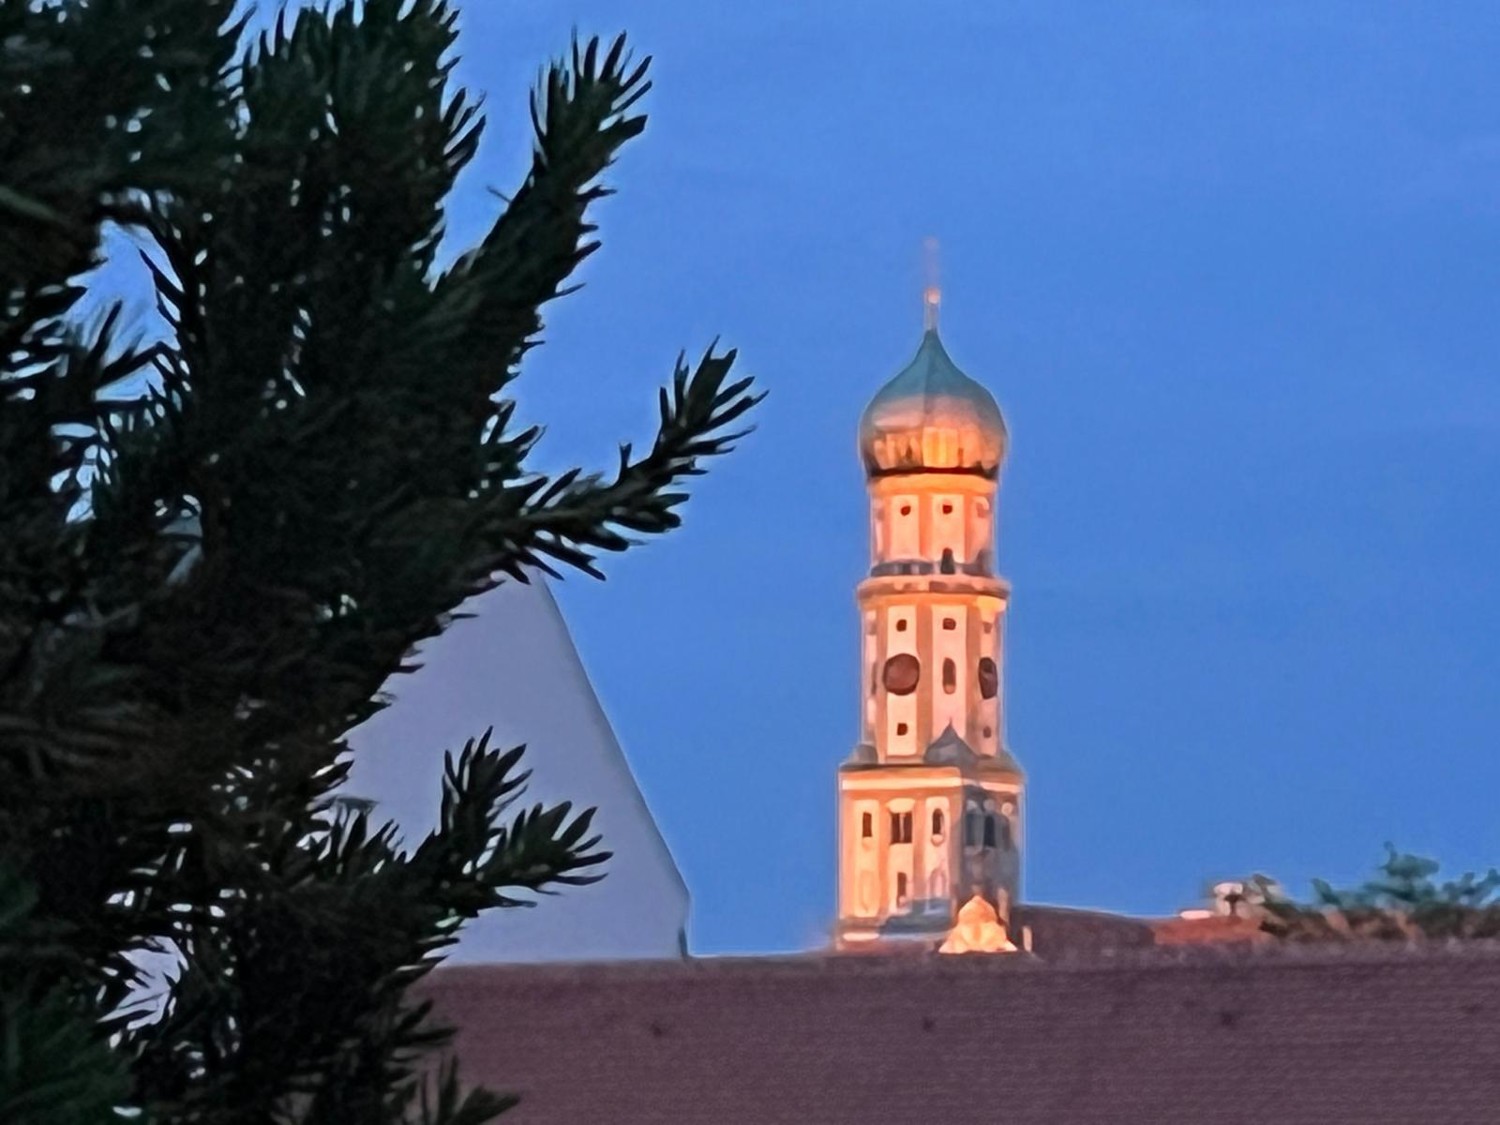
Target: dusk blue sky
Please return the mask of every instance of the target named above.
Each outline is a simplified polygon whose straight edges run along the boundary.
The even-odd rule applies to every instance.
[[[695,896],[693,947],[705,951],[793,949],[820,942],[834,913],[834,770],[857,736],[858,671],[853,587],[867,563],[865,500],[853,435],[864,401],[911,356],[920,338],[920,242],[931,233],[943,243],[943,336],[954,359],[998,396],[1014,438],[1002,485],[999,560],[1014,587],[1007,659],[1008,739],[1030,775],[1025,898],[1154,914],[1194,904],[1208,880],[1263,870],[1305,892],[1309,876],[1363,879],[1389,840],[1460,869],[1500,862],[1500,592],[1500,7],[1491,4],[887,3],[502,3],[468,0],[459,76],[487,95],[492,127],[454,215],[459,239],[489,220],[488,187],[515,183],[528,150],[523,101],[538,64],[581,33],[627,32],[655,61],[650,125],[609,176],[619,194],[600,211],[604,248],[585,270],[586,289],[556,307],[517,392],[525,415],[549,422],[543,462],[608,464],[615,440],[649,435],[655,387],[681,347],[695,352],[720,335],[771,393],[752,438],[699,485],[680,532],[609,564],[606,584],[571,578],[558,593],[584,658]]]
[[[485,96],[491,126],[451,214],[454,248],[479,235],[528,160],[527,93],[541,64],[580,34],[626,32],[655,59],[649,126],[608,176],[619,193],[598,211],[604,247],[583,272],[584,290],[550,309],[545,337],[515,388],[522,418],[548,423],[537,466],[612,465],[617,441],[650,438],[657,389],[681,348],[697,354],[718,336],[770,393],[755,434],[697,485],[681,531],[607,563],[607,583],[572,576],[557,589],[580,651],[694,896],[693,949],[704,952],[800,949],[823,942],[833,918],[835,769],[858,733],[858,636],[852,589],[867,565],[865,492],[853,440],[861,407],[918,345],[923,236],[942,241],[943,337],[954,360],[998,397],[1013,435],[1001,491],[999,561],[1014,590],[1007,640],[1008,741],[1030,775],[1023,898],[1155,915],[1194,904],[1209,880],[1266,871],[1304,892],[1309,876],[1363,879],[1389,840],[1460,870],[1500,862],[1500,592],[1500,5],[1317,2],[1237,4],[827,0],[767,4],[465,0],[459,78]]]

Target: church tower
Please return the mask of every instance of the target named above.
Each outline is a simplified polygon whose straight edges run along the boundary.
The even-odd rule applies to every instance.
[[[981,912],[1006,925],[1019,888],[1023,773],[1005,746],[1002,683],[1004,621],[1010,587],[994,569],[998,478],[1007,447],[1007,430],[994,397],[953,363],[938,336],[938,290],[932,285],[925,292],[926,329],[914,359],[876,394],[860,420],[859,443],[870,500],[871,566],[857,590],[862,636],[860,742],[838,772],[839,908],[836,942],[844,950],[895,942],[937,945],[965,918]]]

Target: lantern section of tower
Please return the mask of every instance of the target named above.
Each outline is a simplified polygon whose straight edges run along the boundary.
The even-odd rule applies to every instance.
[[[857,589],[861,626],[860,742],[839,770],[839,917],[835,943],[847,949],[892,942],[940,942],[956,924],[960,909],[977,897],[991,905],[1003,926],[1019,891],[1023,773],[1004,744],[1003,641],[1009,585],[994,572],[998,482],[1007,447],[1006,424],[992,395],[953,364],[937,333],[935,297],[931,296],[927,328],[914,359],[876,394],[860,419],[859,442],[870,505],[870,570]]]

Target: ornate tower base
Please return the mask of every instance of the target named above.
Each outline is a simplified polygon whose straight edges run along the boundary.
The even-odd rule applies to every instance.
[[[836,947],[847,950],[910,943],[932,948],[947,939],[968,904],[979,897],[1005,928],[1019,887],[1019,813],[1023,776],[1009,755],[984,760],[950,730],[932,746],[921,764],[892,766],[870,761],[870,747],[862,746],[839,769],[841,820],[841,869],[846,875],[836,936]]]

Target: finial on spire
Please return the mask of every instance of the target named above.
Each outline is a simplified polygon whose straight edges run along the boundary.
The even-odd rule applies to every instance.
[[[939,248],[937,238],[929,236],[924,241],[924,259],[925,283],[923,295],[924,309],[924,330],[933,331],[937,330],[941,297],[939,278]]]

